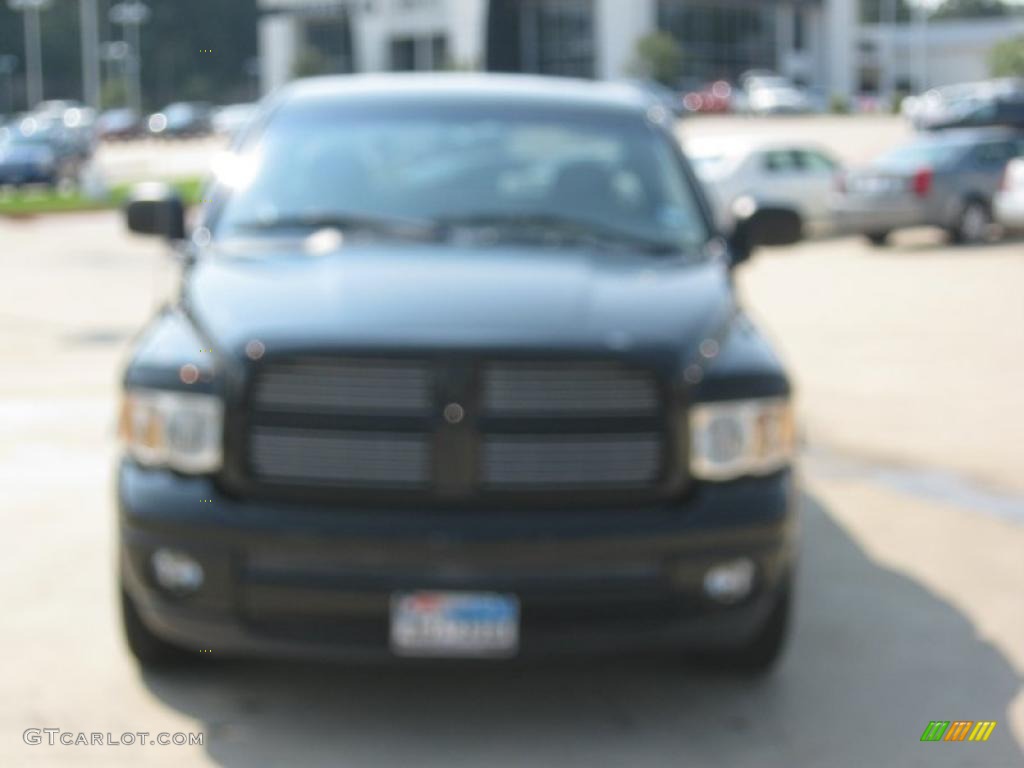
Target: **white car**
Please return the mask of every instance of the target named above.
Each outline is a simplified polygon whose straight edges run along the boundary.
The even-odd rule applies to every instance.
[[[749,112],[760,115],[789,114],[801,114],[813,111],[813,105],[808,93],[782,76],[760,76],[748,78],[745,87]]]
[[[841,165],[829,151],[815,144],[782,139],[734,137],[696,137],[686,141],[686,152],[709,193],[716,210],[716,219],[723,232],[730,232],[734,225],[733,207],[740,198],[750,197],[760,204],[790,208],[798,213],[803,223],[804,235],[810,237],[828,235],[832,229],[831,201],[837,187],[837,179],[842,171]]]
[[[1000,190],[995,194],[993,206],[995,218],[1004,227],[1015,230],[1024,230],[1024,157],[1020,157],[1011,161],[1006,168]]]

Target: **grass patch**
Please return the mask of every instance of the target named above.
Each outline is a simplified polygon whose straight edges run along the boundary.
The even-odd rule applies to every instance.
[[[133,183],[125,183],[112,186],[105,199],[95,199],[86,197],[78,189],[62,194],[54,189],[39,189],[21,190],[4,194],[0,193],[0,216],[19,216],[54,213],[101,210],[119,207],[129,196]],[[200,200],[204,180],[198,178],[186,178],[168,181],[178,192],[187,206],[195,204]]]

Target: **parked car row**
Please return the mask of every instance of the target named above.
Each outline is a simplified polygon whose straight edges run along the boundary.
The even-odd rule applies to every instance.
[[[690,79],[682,81],[676,90],[650,79],[634,79],[626,81],[644,92],[655,102],[676,115],[698,114],[747,113],[761,115],[788,114],[802,114],[825,111],[825,98],[770,70],[751,70],[742,74],[735,84],[725,79],[706,81]]]
[[[159,138],[185,138],[206,136],[212,134],[232,136],[246,125],[257,109],[254,103],[243,103],[217,107],[205,102],[176,102],[144,118],[133,110],[126,108],[110,110],[99,117],[99,135],[101,139],[112,140],[149,136]]]
[[[37,109],[8,121],[12,123],[28,117],[43,117],[46,121],[67,119],[82,133],[82,142],[113,141],[135,139],[146,137],[167,138],[195,137],[216,134],[230,137],[243,128],[257,109],[254,103],[242,103],[218,107],[202,102],[179,102],[171,104],[159,111],[145,116],[128,107],[113,108],[96,115],[94,111],[76,102],[59,101],[42,103]]]
[[[838,231],[864,234],[875,245],[884,245],[892,232],[910,227],[929,226],[944,229],[955,242],[978,243],[989,239],[993,232],[995,198],[1006,176],[1008,164],[1015,158],[1024,154],[1024,134],[1005,128],[951,130],[919,137],[882,155],[868,167],[845,174],[841,179],[840,194],[834,207]]]
[[[711,114],[732,113],[764,115],[821,113],[829,110],[829,98],[822,90],[806,87],[772,70],[756,69],[742,73],[734,82],[721,78],[708,81],[690,78],[680,81],[676,90],[649,80],[629,81],[655,96],[657,101],[679,115],[703,113]],[[1024,78],[1003,78],[992,80],[951,85],[933,89],[922,94],[906,97],[901,103],[901,112],[916,128],[924,130],[1005,125],[1024,127]],[[888,110],[889,100],[877,95],[861,94],[849,106],[858,111]]]
[[[243,129],[255,113],[256,105],[245,103],[216,108],[206,103],[178,102],[143,119],[134,109],[125,107],[108,110],[98,114],[80,102],[71,100],[53,100],[40,103],[32,110],[0,121],[0,186],[15,186],[41,184],[54,187],[76,183],[99,142],[132,139],[144,137],[179,138],[216,134],[230,138]]]
[[[945,230],[954,242],[979,243],[994,237],[1000,224],[1006,230],[1024,228],[1024,133],[1003,127],[925,132],[859,168],[844,168],[825,148],[805,142],[770,138],[711,137],[687,141],[687,150],[715,205],[719,227],[728,232],[748,202],[789,209],[799,216],[805,237],[859,233],[878,246],[884,245],[894,231],[927,225]]]
[[[65,101],[48,101],[40,104],[30,112],[15,116],[0,127],[0,185],[18,187],[31,184],[41,184],[52,186],[75,183],[81,170],[90,159],[95,145],[93,127],[95,112],[77,102]]]

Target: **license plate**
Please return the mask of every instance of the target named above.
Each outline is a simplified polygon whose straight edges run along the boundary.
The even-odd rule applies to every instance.
[[[392,651],[399,656],[444,657],[464,657],[513,656],[518,649],[519,631],[519,603],[515,596],[489,593],[438,592],[395,593],[391,598],[390,639]]]
[[[896,193],[902,188],[899,180],[887,177],[869,177],[852,178],[848,182],[848,188],[851,193],[870,196],[878,196]]]

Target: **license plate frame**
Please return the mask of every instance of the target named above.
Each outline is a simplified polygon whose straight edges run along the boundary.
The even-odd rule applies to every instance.
[[[393,593],[390,600],[389,639],[392,652],[397,656],[412,658],[507,658],[517,655],[519,648],[520,618],[520,602],[514,594],[485,592],[420,590]]]

